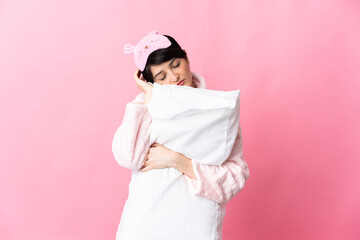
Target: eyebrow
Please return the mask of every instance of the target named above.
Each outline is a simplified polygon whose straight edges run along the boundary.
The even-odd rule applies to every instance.
[[[162,71],[158,72],[154,77],[155,78],[157,78],[155,77],[161,73],[163,72]],[[176,58],[176,57],[168,64],[171,65]]]

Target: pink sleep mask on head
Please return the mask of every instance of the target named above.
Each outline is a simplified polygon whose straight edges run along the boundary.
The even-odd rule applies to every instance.
[[[127,54],[133,53],[134,55],[134,60],[136,67],[142,71],[143,71],[145,67],[148,58],[151,53],[159,49],[166,48],[170,46],[171,44],[170,40],[166,37],[165,36],[160,34],[159,35],[157,31],[154,31],[150,32],[138,42],[136,46],[134,46],[129,44],[125,44],[124,47],[124,53]]]

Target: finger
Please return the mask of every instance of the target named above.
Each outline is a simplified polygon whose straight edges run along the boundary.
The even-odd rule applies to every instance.
[[[134,74],[134,77],[137,79],[139,79],[141,73],[139,69],[137,69]]]
[[[145,172],[151,170],[150,166],[146,166],[148,167],[145,167],[141,169],[139,169],[143,172]]]
[[[149,165],[147,159],[141,168],[147,167]]]
[[[139,79],[139,75],[137,70],[134,74],[134,76],[135,80]]]
[[[140,70],[138,68],[137,74],[137,78],[140,80],[145,81],[145,79],[142,74]]]

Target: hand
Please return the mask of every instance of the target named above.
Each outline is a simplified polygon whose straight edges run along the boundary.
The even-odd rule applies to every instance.
[[[135,82],[138,88],[146,94],[147,94],[151,91],[153,86],[145,80],[143,76],[140,79],[140,75],[141,73],[139,69],[138,68],[134,74],[134,76]]]
[[[178,158],[178,153],[171,150],[160,144],[156,143],[155,143],[150,146],[150,148],[146,158],[145,164],[141,167],[141,171],[145,172],[149,170],[156,169],[167,168],[172,167],[172,163]]]

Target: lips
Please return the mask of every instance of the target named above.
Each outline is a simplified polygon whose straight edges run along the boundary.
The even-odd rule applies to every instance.
[[[184,80],[182,80],[176,85],[183,85],[184,84]]]

